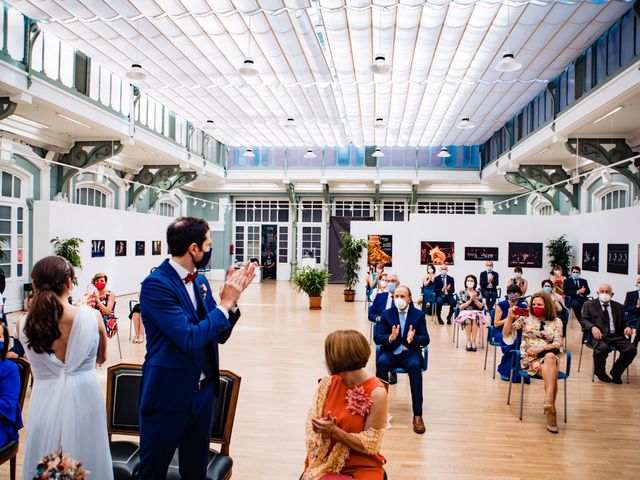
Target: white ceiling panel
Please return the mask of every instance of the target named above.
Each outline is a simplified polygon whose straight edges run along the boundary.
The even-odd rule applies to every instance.
[[[366,145],[405,146],[470,145],[484,142],[503,122],[514,115],[632,5],[626,1],[566,3],[548,0],[431,0],[130,0],[9,0],[10,4],[31,18],[43,21],[42,28],[91,56],[120,76],[134,63],[141,63],[149,78],[141,88],[199,126],[215,120],[214,137],[233,145]],[[523,67],[519,72],[501,73],[493,69],[505,50],[512,50]],[[376,76],[368,69],[376,54],[383,54],[392,72]],[[246,57],[253,58],[259,75],[245,78],[237,72]],[[462,131],[455,127],[462,117],[470,117],[476,128]],[[295,128],[284,128],[287,117],[295,118]],[[375,127],[376,118],[384,118],[384,127]]]

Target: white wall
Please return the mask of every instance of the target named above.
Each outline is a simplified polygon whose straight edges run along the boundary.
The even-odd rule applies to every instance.
[[[640,242],[640,206],[610,211],[567,216],[495,215],[413,215],[409,222],[351,222],[351,233],[357,238],[367,239],[368,234],[393,234],[393,266],[385,270],[398,274],[401,282],[409,286],[415,297],[427,266],[420,265],[420,241],[455,241],[454,265],[449,266],[449,274],[454,276],[457,290],[461,290],[465,274],[478,275],[484,268],[484,261],[464,261],[465,246],[499,247],[499,260],[494,262],[494,270],[500,274],[503,291],[508,278],[513,274],[513,268],[508,268],[508,242],[541,242],[545,245],[548,240],[565,233],[575,249],[573,263],[581,266],[582,243],[600,243],[600,263],[599,272],[582,272],[594,292],[603,281],[612,284],[616,300],[623,302],[625,292],[633,289],[637,278],[638,246]],[[606,273],[606,257],[607,243],[628,243],[630,255],[628,275]],[[529,281],[529,293],[540,290],[540,281],[548,277],[550,269],[544,248],[545,260],[541,269],[525,268],[523,276]],[[364,301],[364,287],[362,282],[356,286],[357,298]],[[366,271],[366,254],[361,261],[361,279]]]
[[[145,278],[151,268],[158,265],[167,257],[166,230],[173,218],[127,211],[86,206],[50,201],[35,201],[34,206],[34,262],[53,253],[53,248],[49,240],[57,236],[61,238],[78,237],[85,240],[81,247],[82,269],[75,272],[79,279],[79,285],[74,291],[73,295],[76,299],[84,291],[95,273],[103,272],[108,275],[110,288],[120,295],[139,291],[140,282]],[[91,240],[105,240],[105,257],[91,258]],[[127,256],[115,257],[115,240],[127,240]],[[153,240],[162,240],[162,255],[151,256],[151,244]],[[145,256],[135,256],[135,243],[138,239],[146,241]]]

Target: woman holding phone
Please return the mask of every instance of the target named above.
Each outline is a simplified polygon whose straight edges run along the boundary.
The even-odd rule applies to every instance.
[[[528,316],[518,315],[525,312],[514,306],[510,309],[503,328],[503,338],[505,343],[513,343],[516,337],[515,330],[522,329],[521,350],[521,363],[520,368],[532,376],[540,376],[544,380],[545,390],[544,411],[546,418],[546,429],[552,433],[558,433],[555,404],[557,392],[558,359],[562,354],[562,321],[556,317],[556,310],[550,297],[542,292],[536,292],[531,298]]]
[[[516,285],[508,285],[506,299],[501,301],[496,304],[493,325],[495,327],[493,340],[500,343],[503,356],[497,369],[503,381],[509,381],[512,362],[512,356],[511,352],[517,348],[517,343],[505,344],[503,340],[502,330],[508,314],[512,307],[527,308],[527,304],[521,300],[522,294],[520,288]],[[514,374],[513,381],[517,382],[520,377]]]

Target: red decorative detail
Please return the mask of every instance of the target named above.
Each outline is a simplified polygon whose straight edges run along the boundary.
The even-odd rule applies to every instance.
[[[358,386],[351,389],[347,390],[346,401],[347,399],[347,410],[353,415],[359,415],[364,417],[369,412],[373,402],[369,396],[365,392],[363,386]]]

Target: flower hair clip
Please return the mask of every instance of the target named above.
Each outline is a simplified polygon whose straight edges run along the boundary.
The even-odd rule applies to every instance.
[[[365,392],[363,386],[358,386],[351,389],[347,390],[346,401],[347,399],[347,410],[353,415],[358,415],[363,417],[370,412],[370,409],[373,403],[371,399]]]

